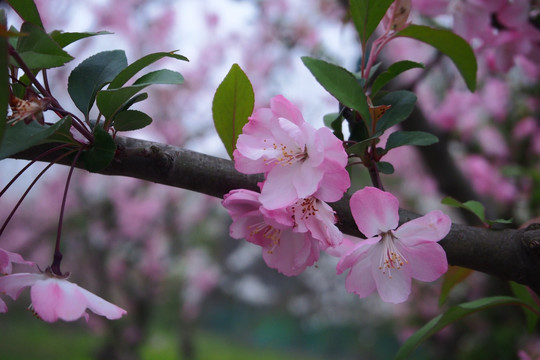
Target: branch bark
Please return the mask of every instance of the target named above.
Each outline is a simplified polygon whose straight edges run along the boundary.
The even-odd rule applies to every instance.
[[[236,171],[231,161],[164,144],[124,137],[117,136],[115,140],[118,148],[115,158],[110,165],[98,173],[106,175],[126,176],[198,192],[221,198],[231,190],[241,188],[258,191],[257,183],[262,180],[262,176],[242,174]],[[465,267],[492,275],[505,280],[512,280],[528,286],[540,295],[540,224],[534,224],[525,229],[517,230],[493,230],[457,224],[453,224],[450,232],[440,243],[446,252],[449,264]],[[350,196],[346,196],[332,205],[339,219],[338,227],[347,235],[362,236],[356,227],[348,205]],[[52,148],[55,144],[45,144],[17,154],[14,158],[31,160],[48,149]],[[400,221],[405,222],[420,216],[412,212],[400,209]],[[72,160],[64,159],[61,163],[69,166]],[[53,161],[54,155],[42,161]],[[82,163],[78,163],[76,167],[83,168]]]

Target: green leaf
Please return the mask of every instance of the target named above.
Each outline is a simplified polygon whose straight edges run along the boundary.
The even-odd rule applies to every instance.
[[[391,149],[406,145],[428,146],[438,142],[438,138],[434,135],[426,132],[418,131],[395,131],[389,135],[386,145],[385,151],[387,152]]]
[[[442,204],[454,207],[462,208],[467,210],[471,212],[477,216],[484,224],[486,224],[485,209],[483,205],[479,201],[472,200],[462,203],[455,199],[451,197],[445,197],[441,202]]]
[[[12,126],[7,126],[5,131],[4,138],[0,146],[0,160],[22,151],[40,143],[53,134],[62,125],[66,118],[63,118],[51,126],[45,125],[43,126],[35,121],[33,121],[27,125],[23,121],[19,122]]]
[[[112,50],[98,53],[86,59],[77,66],[71,73],[68,80],[68,91],[74,103],[87,117],[96,97],[97,92],[108,83],[123,69],[127,66],[127,59],[123,50]]]
[[[510,286],[514,295],[518,298],[526,303],[531,307],[535,309],[540,313],[540,304],[537,302],[538,300],[535,301],[531,292],[527,286],[516,283],[517,282],[510,281]],[[539,316],[528,308],[522,307],[522,309],[526,318],[527,326],[530,333],[532,333],[535,329],[539,319]]]
[[[392,164],[388,162],[381,161],[376,163],[378,171],[383,174],[385,174],[389,175],[394,173],[394,168]]]
[[[439,29],[435,29],[427,26],[412,24],[399,32],[397,36],[409,37],[426,43],[434,47],[450,58],[454,63],[461,74],[467,86],[472,93],[476,89],[477,64],[475,55],[470,45],[462,38],[451,31]]]
[[[324,115],[323,120],[325,126],[332,129],[335,136],[341,140],[345,139],[342,130],[342,125],[344,118],[340,113],[332,113]]]
[[[33,0],[7,0],[8,4],[13,8],[24,21],[32,23],[39,26],[43,29],[43,24],[41,19],[37,8]]]
[[[1,146],[5,130],[6,125],[6,121],[8,109],[8,101],[10,97],[9,85],[8,62],[8,41],[7,37],[0,36],[0,146]],[[3,8],[0,12],[0,26],[3,31],[7,31],[7,25],[6,16]]]
[[[381,21],[389,7],[394,0],[350,0],[350,9],[351,15],[360,39],[364,47],[367,41]]]
[[[130,98],[146,87],[153,84],[179,84],[183,83],[184,79],[180,73],[165,69],[162,69],[146,74],[133,83],[133,85],[119,88],[102,90],[98,92],[96,102],[100,112],[104,115],[107,120],[112,119],[117,112],[125,108],[126,104],[133,103],[134,99],[130,100]]]
[[[302,57],[303,63],[310,71],[321,85],[332,95],[345,106],[358,111],[366,123],[367,128],[370,129],[370,114],[366,96],[363,88],[356,77],[349,71],[339,66],[317,59],[309,57]]]
[[[439,298],[439,306],[442,306],[446,301],[451,290],[457,285],[463,281],[473,273],[473,270],[456,266],[449,266],[448,270],[444,276],[443,284],[442,284],[440,297]]]
[[[233,158],[233,152],[236,147],[236,141],[244,126],[248,121],[248,117],[252,114],[254,106],[254,92],[250,81],[238,64],[233,64],[227,75],[217,89],[214,96],[212,104],[212,111],[215,128],[221,139],[230,157]]]
[[[121,87],[130,79],[137,73],[144,68],[157,61],[165,57],[169,57],[185,61],[189,61],[186,57],[175,53],[175,51],[171,52],[163,52],[153,53],[145,56],[139,59],[128,66],[119,73],[111,82],[108,89],[112,89]]]
[[[28,22],[24,22],[20,30],[28,35],[19,37],[17,42],[16,49],[18,53],[26,65],[31,69],[44,69],[62,66],[74,58],[66,52],[38,25]]]
[[[414,110],[417,98],[415,94],[409,91],[402,90],[390,92],[381,97],[374,100],[375,105],[392,105],[377,122],[376,130],[382,132],[391,127],[407,119],[412,112]]]
[[[417,68],[425,68],[424,64],[407,60],[395,62],[385,71],[380,74],[374,81],[371,88],[371,96],[374,97],[377,92],[385,85],[397,76],[406,71],[410,69]]]
[[[116,144],[110,134],[101,127],[97,126],[94,132],[94,142],[91,148],[83,152],[81,155],[82,160],[86,169],[91,172],[97,172],[106,168],[113,159],[116,151]]]
[[[452,307],[442,314],[434,318],[406,340],[398,352],[395,358],[397,360],[404,359],[410,355],[419,345],[432,335],[452,323],[466,316],[481,310],[487,309],[495,306],[510,305],[525,305],[527,304],[515,297],[501,296],[497,296],[479,299]]]
[[[114,119],[113,125],[116,131],[130,131],[134,130],[141,129],[147,126],[152,122],[152,118],[145,113],[140,111],[134,110],[127,110],[118,112]]]
[[[63,48],[70,44],[82,39],[94,36],[101,35],[107,35],[112,33],[107,31],[91,32],[64,32],[55,30],[50,33],[50,35],[52,38],[59,46]]]

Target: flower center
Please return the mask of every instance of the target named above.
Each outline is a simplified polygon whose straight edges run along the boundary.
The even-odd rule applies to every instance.
[[[311,216],[316,216],[318,209],[316,205],[317,199],[311,195],[310,197],[299,200],[292,208],[293,216],[296,220],[296,216],[300,216],[298,218],[304,221],[306,220]]]
[[[263,221],[259,222],[250,226],[251,231],[250,233],[250,237],[253,237],[259,234],[265,238],[271,240],[271,244],[268,248],[268,253],[272,253],[275,248],[279,245],[280,241],[281,234],[281,230],[275,228],[267,224]]]
[[[305,160],[308,156],[307,150],[305,146],[303,150],[296,148],[291,148],[286,145],[282,143],[279,144],[273,143],[270,148],[264,147],[263,150],[267,150],[269,149],[276,153],[277,150],[277,155],[275,155],[266,160],[266,165],[277,164],[284,166],[288,166],[293,164],[299,161]],[[265,138],[264,143],[268,142]]]
[[[388,278],[392,278],[391,270],[393,269],[398,270],[406,263],[408,262],[406,258],[401,254],[395,243],[396,238],[391,231],[387,231],[389,232],[382,233],[381,246],[383,246],[383,250],[381,254],[381,258],[379,262],[379,269],[382,270],[383,274],[388,274]]]

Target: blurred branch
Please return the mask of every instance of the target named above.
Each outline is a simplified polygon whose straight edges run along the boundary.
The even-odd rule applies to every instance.
[[[111,164],[99,173],[105,175],[125,176],[190,190],[221,198],[232,189],[243,188],[258,191],[257,183],[262,180],[262,176],[241,174],[235,170],[232,161],[211,156],[168,145],[125,137],[116,136],[118,148],[115,158]],[[494,230],[457,224],[453,224],[450,233],[440,243],[446,252],[449,263],[479,271],[507,280],[512,280],[529,286],[540,295],[540,230],[540,224],[534,224],[523,230]],[[332,204],[339,218],[339,227],[344,233],[355,236],[361,236],[356,227],[348,206],[349,196],[346,195],[341,201]],[[44,144],[13,156],[17,158],[30,160],[57,144]],[[400,210],[400,221],[405,222],[419,216],[406,210]],[[67,165],[71,164],[71,159],[63,159],[60,163]],[[51,161],[52,157],[48,159],[44,158],[40,161]],[[83,168],[82,163],[78,163],[76,167]]]

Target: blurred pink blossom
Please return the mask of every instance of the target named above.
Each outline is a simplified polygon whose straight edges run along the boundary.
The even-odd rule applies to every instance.
[[[393,195],[373,187],[366,187],[353,194],[350,201],[351,211],[358,228],[368,239],[357,242],[340,260],[337,266],[338,275],[349,269],[346,281],[346,287],[349,292],[354,292],[362,299],[377,290],[382,300],[386,302],[399,303],[407,299],[411,290],[411,277],[423,281],[434,281],[447,271],[447,263],[445,251],[437,242],[446,236],[450,229],[451,221],[449,217],[440,211],[436,210],[406,223],[399,227],[399,202]]]
[[[11,274],[12,270],[12,263],[15,263],[29,265],[33,265],[34,263],[30,261],[25,261],[21,255],[16,253],[10,252],[6,250],[0,248],[0,275],[4,275]]]

